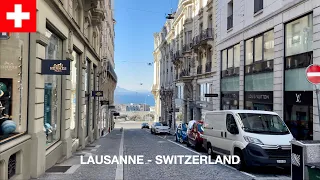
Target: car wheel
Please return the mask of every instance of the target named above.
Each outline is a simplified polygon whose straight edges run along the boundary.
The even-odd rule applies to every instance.
[[[238,156],[239,158],[240,156],[240,162],[239,163],[234,165],[235,168],[240,171],[243,170],[247,169],[246,168],[246,165],[244,160],[243,155],[241,152],[237,151],[235,151],[234,155]]]
[[[181,136],[180,139],[179,138],[181,145],[183,142],[183,138]]]

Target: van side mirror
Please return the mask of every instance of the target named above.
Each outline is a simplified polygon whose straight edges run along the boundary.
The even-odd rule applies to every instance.
[[[230,127],[230,133],[235,135],[238,134],[239,134],[238,128],[237,128],[236,124],[231,124]]]

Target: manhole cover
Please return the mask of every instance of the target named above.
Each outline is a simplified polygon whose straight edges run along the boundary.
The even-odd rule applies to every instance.
[[[52,167],[45,172],[50,172],[48,173],[52,172],[55,172],[64,173],[72,166],[54,166]]]

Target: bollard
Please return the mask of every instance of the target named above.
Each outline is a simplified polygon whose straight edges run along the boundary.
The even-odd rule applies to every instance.
[[[320,141],[316,141],[306,140],[304,141],[291,141],[291,176],[292,180],[305,180],[309,179],[309,174],[312,174],[312,176],[319,176],[315,172],[311,172],[312,170],[316,171],[318,170],[313,170],[316,168],[308,168],[308,166],[314,166],[311,164],[316,164],[320,163]]]

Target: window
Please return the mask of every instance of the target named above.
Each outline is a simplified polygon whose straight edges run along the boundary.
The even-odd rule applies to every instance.
[[[271,30],[251,39],[247,40],[246,39],[245,46],[246,44],[245,55],[245,74],[261,73],[272,72],[273,70],[274,47],[274,32],[275,31]]]
[[[77,83],[79,79],[78,76],[79,72],[79,68],[78,68],[80,61],[81,63],[80,56],[76,51],[73,51],[72,56],[73,56],[73,60],[71,63],[71,69],[70,67],[71,73],[71,100],[70,98],[71,104],[71,113],[70,126],[71,134],[72,138],[77,138],[78,136],[78,130],[79,130],[78,126],[79,124],[77,119],[79,119],[77,115],[78,111],[78,107],[77,105],[79,100],[78,99],[78,92]]]
[[[313,43],[313,18],[312,14],[311,14],[286,24],[285,31],[286,35],[285,40],[286,40],[285,44],[286,46],[285,53],[286,57],[300,54],[308,52],[313,51],[312,47]]]
[[[0,147],[2,146],[1,144],[6,142],[11,139],[25,133],[27,129],[27,112],[28,96],[27,92],[28,82],[28,56],[29,52],[28,51],[29,37],[28,33],[10,33],[10,38],[6,40],[1,40],[0,43],[0,127],[5,125],[15,124],[16,126],[15,130],[5,132],[0,128]],[[37,92],[42,92],[42,90],[37,90]],[[21,57],[22,61],[19,60]]]
[[[212,24],[213,22],[212,15],[209,15],[208,20],[208,28],[211,29],[213,25]]]
[[[87,137],[89,135],[90,125],[90,93],[90,86],[91,74],[90,70],[91,66],[91,60],[90,62],[87,58],[86,62],[86,66],[85,79],[85,97],[86,95],[85,102],[85,111],[86,123],[86,127],[85,129],[86,133],[85,133]]]
[[[233,29],[233,0],[229,2],[228,5],[228,10],[227,25],[227,30],[231,29],[232,27]]]
[[[237,128],[237,125],[233,116],[234,115],[228,114],[227,115],[226,119],[226,123],[227,131],[230,132],[231,132],[231,128],[232,126],[236,126]]]
[[[96,111],[97,110],[96,103],[97,98],[95,96],[93,99],[93,103],[92,107],[93,107],[92,113],[93,111],[92,116],[92,129],[96,128],[95,127]],[[95,65],[93,65],[93,90],[91,91],[97,91],[97,66]]]
[[[263,0],[254,0],[254,13],[256,13],[263,9]]]
[[[222,77],[230,76],[239,75],[240,59],[240,44],[237,44],[227,49],[222,51]]]
[[[46,142],[49,147],[51,145],[59,140],[60,140],[60,120],[61,120],[59,115],[61,102],[59,101],[61,98],[61,77],[54,75],[44,75],[44,128],[46,135]],[[46,59],[53,59],[62,60],[63,43],[61,39],[56,35],[47,29],[46,34],[47,38],[49,38],[49,42],[46,48]]]

